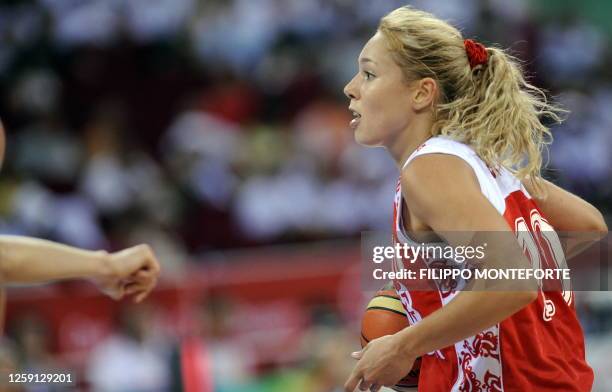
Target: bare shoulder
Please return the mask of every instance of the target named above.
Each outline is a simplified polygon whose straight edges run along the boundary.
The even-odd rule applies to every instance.
[[[476,176],[469,164],[459,157],[451,154],[435,153],[420,156],[416,158],[403,168],[401,175],[402,190],[404,197],[410,199],[415,198],[420,199],[424,197],[428,198],[438,194],[458,192],[480,192],[479,184]]]
[[[503,228],[505,224],[502,217],[482,193],[477,177],[470,165],[462,159],[454,155],[438,153],[433,153],[417,157],[404,168],[401,174],[402,194],[412,214],[427,225],[435,230],[482,230]]]

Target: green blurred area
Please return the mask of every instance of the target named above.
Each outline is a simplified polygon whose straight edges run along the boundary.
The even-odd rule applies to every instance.
[[[600,0],[584,0],[580,1],[570,0],[537,0],[529,2],[531,9],[536,19],[548,22],[553,21],[557,23],[561,20],[569,20],[583,19],[587,22],[597,27],[607,34],[612,36],[612,24],[610,18],[612,14],[612,1]]]

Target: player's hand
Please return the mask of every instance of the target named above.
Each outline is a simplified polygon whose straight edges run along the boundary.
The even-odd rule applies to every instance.
[[[134,295],[134,302],[141,302],[155,287],[160,270],[159,264],[151,248],[147,245],[138,245],[109,255],[105,258],[106,262],[106,274],[101,278],[96,280],[97,284],[102,291],[113,298],[118,300],[126,296]]]
[[[353,392],[358,386],[360,391],[377,391],[383,386],[393,386],[407,374],[412,368],[417,356],[412,354],[405,349],[399,340],[399,335],[388,335],[375,339],[368,343],[366,347],[360,351],[352,354],[353,358],[359,360],[344,386],[345,392]]]

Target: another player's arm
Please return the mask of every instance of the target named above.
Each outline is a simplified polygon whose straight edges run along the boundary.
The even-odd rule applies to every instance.
[[[109,261],[109,254],[104,251],[90,251],[79,249],[45,240],[27,237],[15,236],[0,236],[0,281],[7,283],[36,283],[63,279],[86,278],[96,278],[111,274],[111,267]]]
[[[487,246],[487,261],[491,266],[497,264],[507,266],[509,261],[518,267],[530,265],[505,220],[482,194],[473,170],[462,160],[455,156],[439,154],[428,154],[415,159],[402,173],[402,192],[412,213],[446,240],[451,246],[468,245],[478,233],[496,232],[495,240]],[[434,312],[416,324],[393,335],[373,340],[359,353],[360,360],[345,385],[345,391],[353,391],[362,379],[361,388],[376,385],[393,385],[410,368],[417,357],[451,345],[460,340],[476,334],[502,321],[521,309],[537,298],[537,281],[523,281],[521,290],[512,292],[500,291],[462,291],[449,304]]]
[[[0,236],[0,284],[15,283],[36,283],[67,279],[91,279],[107,294],[117,299],[126,294],[137,294],[136,299],[141,300],[149,293],[155,284],[159,270],[159,265],[153,253],[148,246],[143,245],[127,249],[121,252],[110,254],[104,251],[89,251],[45,240],[27,237],[15,236]]]
[[[563,240],[564,250],[567,258],[574,256],[590,246],[594,242],[599,240],[609,231],[604,218],[600,211],[588,202],[546,180],[541,180],[543,190],[540,195],[534,190],[529,181],[525,181],[524,185],[534,199],[548,221],[555,229]]]

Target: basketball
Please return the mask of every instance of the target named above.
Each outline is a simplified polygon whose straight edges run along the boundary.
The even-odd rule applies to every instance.
[[[371,340],[387,335],[392,335],[409,326],[405,310],[397,294],[394,290],[381,290],[371,299],[362,318],[361,333],[360,339],[362,348],[366,346]],[[402,392],[413,391],[417,387],[421,361],[421,358],[417,358],[413,367],[408,374],[397,383],[392,389]]]

